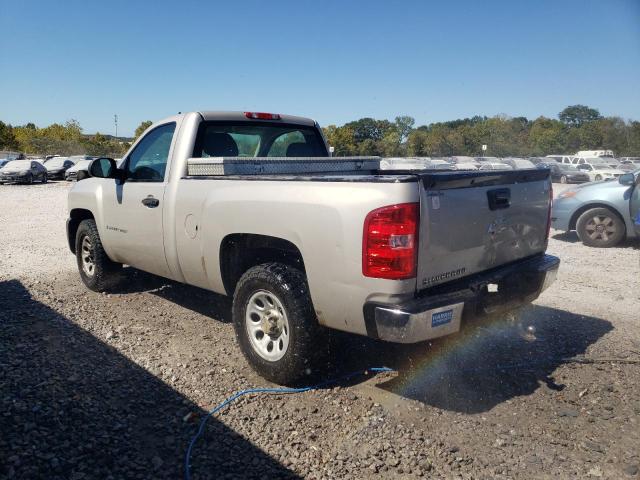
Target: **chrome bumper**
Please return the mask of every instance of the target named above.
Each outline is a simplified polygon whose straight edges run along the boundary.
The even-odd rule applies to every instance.
[[[548,255],[541,255],[433,288],[402,304],[392,305],[369,302],[363,307],[368,336],[397,343],[414,343],[448,335],[459,331],[462,323],[475,317],[507,311],[529,303],[534,300],[555,281],[560,262],[559,258]]]

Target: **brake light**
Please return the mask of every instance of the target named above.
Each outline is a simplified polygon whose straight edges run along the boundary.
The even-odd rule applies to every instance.
[[[269,113],[261,112],[244,112],[245,116],[248,118],[252,119],[275,120],[280,120],[281,118],[280,114]]]
[[[408,279],[416,276],[419,215],[419,203],[406,203],[384,207],[372,211],[365,217],[363,233],[362,267],[363,275],[368,277],[390,279]]]

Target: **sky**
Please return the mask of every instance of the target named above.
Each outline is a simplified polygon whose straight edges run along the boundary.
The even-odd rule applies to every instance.
[[[325,0],[269,1],[113,0],[103,2],[0,0],[0,120],[16,125],[32,122],[40,127],[70,119],[78,120],[86,133],[114,134],[114,114],[118,114],[118,135],[131,135],[141,120],[157,120],[181,111],[206,110],[264,111],[314,117],[321,125],[340,124],[363,117],[392,119],[398,115],[411,115],[418,125],[479,115],[544,116],[553,117],[567,105],[584,104],[600,109],[601,113],[640,121],[640,0],[432,1]]]

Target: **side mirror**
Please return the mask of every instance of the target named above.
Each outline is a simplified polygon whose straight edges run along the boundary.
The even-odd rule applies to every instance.
[[[103,157],[93,160],[90,164],[88,170],[89,175],[93,177],[102,178],[117,178],[117,165],[114,159],[110,158]]]
[[[618,177],[618,182],[622,185],[629,186],[633,186],[635,183],[635,177],[633,173],[627,173]]]

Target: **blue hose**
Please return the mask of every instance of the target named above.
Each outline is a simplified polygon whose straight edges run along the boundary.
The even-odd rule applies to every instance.
[[[193,448],[197,440],[203,433],[207,420],[225,407],[244,395],[264,393],[269,394],[286,394],[301,393],[322,388],[359,375],[366,375],[370,372],[391,372],[395,370],[385,367],[374,367],[361,371],[356,371],[338,378],[332,379],[313,386],[297,388],[278,387],[274,388],[262,388],[248,389],[237,392],[229,397],[209,411],[207,415],[201,420],[198,430],[189,443],[185,457],[185,480],[191,480],[190,465],[190,459]]]

